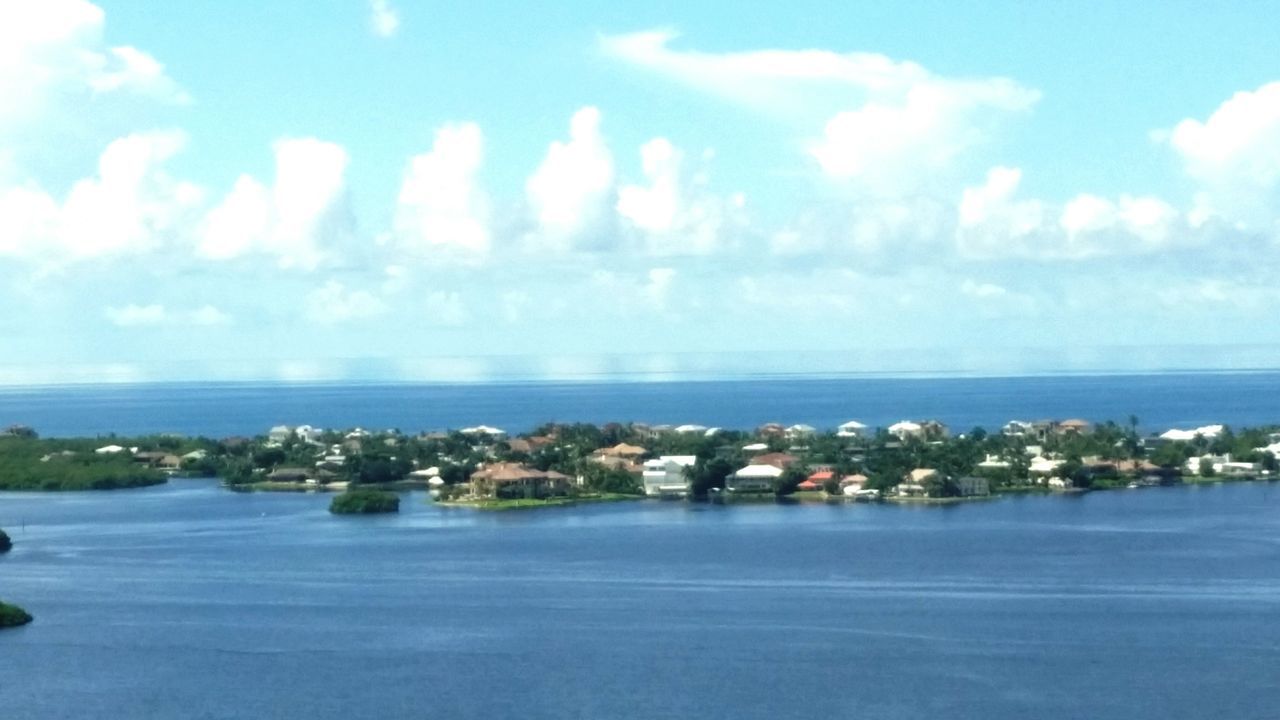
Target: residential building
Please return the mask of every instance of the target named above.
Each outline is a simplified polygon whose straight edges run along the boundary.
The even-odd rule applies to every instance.
[[[470,479],[472,494],[478,497],[499,498],[541,498],[566,494],[569,490],[572,479],[568,476],[555,471],[542,471],[515,463],[493,463],[473,472]]]
[[[771,464],[759,464],[753,463],[730,475],[726,480],[726,491],[734,493],[768,492],[773,490],[776,479],[782,476],[784,472],[782,467]]]
[[[975,476],[966,476],[957,479],[954,481],[962,497],[985,496],[990,494],[989,480],[986,478]]]
[[[836,436],[843,438],[861,438],[866,437],[868,430],[868,426],[855,420],[850,420],[838,426]]]
[[[692,467],[696,462],[696,456],[664,456],[646,461],[643,465],[641,476],[645,494],[651,496],[683,496],[689,493],[689,482],[684,472],[685,468]]]

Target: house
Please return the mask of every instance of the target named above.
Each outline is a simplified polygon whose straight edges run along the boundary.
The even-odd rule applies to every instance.
[[[8,437],[30,439],[36,439],[38,435],[35,430],[28,426],[19,424],[7,426],[3,431],[0,431],[0,437]]]
[[[1008,470],[1011,466],[1010,462],[1001,458],[997,455],[988,454],[982,462],[978,463],[976,467],[980,469],[992,471],[999,470]]]
[[[684,424],[674,428],[674,432],[678,434],[703,434],[705,435],[709,428],[705,426],[694,424]]]
[[[1029,469],[1029,474],[1035,476],[1046,476],[1051,475],[1058,470],[1059,467],[1063,465],[1065,461],[1060,459],[1052,459],[1041,456],[1036,456],[1031,459]]]
[[[1003,435],[1010,437],[1024,437],[1032,435],[1033,431],[1032,423],[1027,421],[1011,420],[1003,426],[1001,431]]]
[[[931,420],[920,423],[905,420],[894,424],[887,429],[889,433],[904,442],[911,438],[915,438],[927,440],[939,440],[947,437],[949,433],[947,426],[939,421]]]
[[[909,472],[896,488],[899,495],[922,495],[926,493],[926,484],[940,479],[941,474],[938,470],[929,468],[918,468]]]
[[[645,494],[651,496],[683,496],[689,493],[689,482],[684,473],[685,468],[693,467],[696,462],[696,456],[664,456],[646,461],[643,465],[641,476]]]
[[[648,452],[646,448],[625,443],[620,443],[612,447],[597,449],[592,455],[596,457],[612,457],[621,458],[629,460],[635,460],[643,456]]]
[[[295,436],[302,441],[309,444],[319,444],[324,433],[323,429],[318,428],[308,425],[301,425],[294,429]]]
[[[282,444],[293,437],[293,431],[290,427],[283,425],[278,425],[271,428],[267,433],[268,442],[278,444]]]
[[[800,460],[797,457],[786,453],[775,452],[758,455],[751,459],[752,464],[763,465],[771,465],[776,467],[780,470],[785,470]]]
[[[783,437],[786,433],[786,428],[778,423],[767,423],[757,428],[756,434],[763,437]]]
[[[118,454],[126,451],[126,448],[121,446],[112,444],[95,449],[95,453],[100,455],[111,454]]]
[[[1056,477],[1052,477],[1047,480],[1047,486],[1052,489],[1057,490],[1067,490],[1073,488],[1074,484],[1071,479]]]
[[[801,490],[823,490],[828,482],[836,478],[836,473],[830,469],[821,469],[812,473],[803,481],[797,486]]]
[[[514,453],[528,454],[533,451],[532,445],[528,440],[519,438],[513,438],[506,441],[506,443],[510,451]]]
[[[846,438],[862,438],[866,436],[868,429],[867,425],[855,420],[850,420],[838,426],[836,433],[837,437]]]
[[[769,446],[765,443],[752,443],[743,446],[742,450],[748,453],[764,452],[768,450]]]
[[[989,482],[987,478],[975,476],[966,476],[957,479],[954,481],[961,497],[966,497],[985,496],[990,494]]]
[[[472,494],[478,497],[501,498],[541,498],[567,494],[572,478],[556,471],[542,471],[516,463],[493,463],[473,472],[470,479]]]
[[[166,453],[157,451],[134,452],[133,459],[136,462],[148,465],[150,467],[156,467],[166,457]]]
[[[1184,442],[1188,442],[1200,437],[1209,440],[1215,439],[1224,432],[1225,427],[1219,424],[1217,425],[1209,425],[1188,430],[1176,429],[1171,429],[1161,434],[1158,438],[1165,441],[1174,442],[1179,441]]]
[[[304,468],[294,468],[282,467],[274,470],[266,476],[266,479],[273,482],[304,482],[309,479],[312,472]]]
[[[810,425],[804,424],[795,424],[785,429],[785,436],[792,440],[809,437],[813,436],[816,432],[816,428]]]
[[[923,437],[924,431],[922,425],[911,421],[904,420],[889,426],[888,433],[896,437],[901,441],[905,441],[911,438],[919,438]]]
[[[1058,423],[1058,432],[1063,435],[1080,434],[1088,433],[1091,429],[1092,425],[1087,421],[1080,419],[1068,419]]]
[[[209,452],[203,449],[198,449],[182,455],[180,460],[196,462],[206,459]]]
[[[465,435],[476,437],[479,436],[498,437],[505,436],[506,432],[502,429],[481,424],[473,427],[463,428],[459,432]]]
[[[783,475],[784,471],[780,466],[769,464],[759,464],[753,463],[737,471],[726,478],[726,491],[733,493],[746,492],[771,492],[774,488],[775,480]]]

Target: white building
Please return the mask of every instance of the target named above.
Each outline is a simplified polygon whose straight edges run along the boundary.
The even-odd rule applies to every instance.
[[[923,437],[924,433],[924,429],[922,425],[918,423],[904,420],[894,424],[888,428],[888,432],[903,441],[913,437]]]
[[[773,489],[775,480],[783,474],[784,470],[774,465],[756,464],[751,464],[730,475],[726,480],[726,490],[730,492],[767,492]]]
[[[855,420],[851,420],[838,426],[836,435],[843,438],[859,438],[864,437],[867,433],[868,427],[864,424]]]
[[[693,466],[696,462],[696,456],[662,456],[646,461],[643,466],[642,478],[645,494],[651,496],[675,495],[680,496],[687,495],[689,491],[689,482],[684,473],[684,469]]]
[[[1193,440],[1198,436],[1208,440],[1214,439],[1221,435],[1225,429],[1223,425],[1218,424],[1216,425],[1210,425],[1188,430],[1176,429],[1171,429],[1160,435],[1160,438],[1167,441],[1179,441],[1188,442]]]
[[[127,449],[118,445],[109,445],[98,448],[94,451],[97,454],[116,454],[124,452]]]
[[[282,444],[288,440],[293,436],[293,431],[290,427],[283,425],[279,425],[271,428],[268,433],[267,437],[269,442],[277,445]]]

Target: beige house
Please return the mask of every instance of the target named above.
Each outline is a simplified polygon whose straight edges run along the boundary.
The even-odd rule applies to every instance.
[[[497,498],[516,498],[527,497],[540,498],[567,494],[572,478],[556,471],[542,471],[515,463],[494,463],[476,471],[471,476],[471,486],[472,494],[478,497]]]

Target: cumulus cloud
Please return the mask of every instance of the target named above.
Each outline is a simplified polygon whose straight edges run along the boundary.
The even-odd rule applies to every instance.
[[[601,37],[600,46],[606,54],[704,92],[726,98],[769,115],[781,115],[810,133],[821,124],[820,136],[808,144],[808,152],[827,176],[842,181],[855,181],[879,193],[902,192],[930,179],[940,168],[948,166],[957,155],[985,138],[995,122],[1005,116],[1027,110],[1039,100],[1039,92],[1005,78],[950,78],[939,76],[919,65],[872,53],[841,53],[825,50],[760,50],[740,52],[712,53],[672,49],[675,32],[660,30]]]
[[[85,0],[43,0],[39,2],[0,2],[0,145],[9,144],[8,153],[22,161],[66,154],[68,145],[79,145],[84,138],[98,146],[121,131],[117,128],[105,129],[112,134],[100,138],[88,128],[107,125],[124,110],[142,102],[187,103],[191,98],[166,72],[162,63],[145,51],[129,46],[106,47],[103,38],[105,15],[101,8]],[[47,137],[57,131],[65,138],[60,143],[49,143]]]
[[[305,301],[305,315],[313,322],[320,324],[338,324],[360,319],[370,318],[385,313],[388,308],[382,300],[368,291],[360,290],[349,290],[342,282],[331,280],[324,285],[310,292]]]
[[[614,170],[613,159],[600,130],[601,119],[599,109],[586,107],[573,114],[568,141],[553,141],[543,161],[526,183],[526,198],[536,218],[537,229],[532,241],[540,249],[561,251],[577,246],[599,244],[610,228],[610,206],[614,193]]]
[[[1150,253],[1181,244],[1194,244],[1198,239],[1186,231],[1186,224],[1180,213],[1168,203],[1156,197],[1123,195],[1114,200],[1087,193],[1078,194],[1056,211],[1045,201],[1017,197],[1022,174],[1018,168],[996,167],[989,170],[983,185],[965,188],[959,204],[955,246],[962,256],[974,259],[1024,258],[1046,260],[1079,260],[1103,256]]]
[[[19,256],[51,265],[113,255],[140,253],[157,249],[176,239],[204,198],[201,189],[190,183],[174,180],[164,171],[164,164],[186,146],[186,135],[177,131],[134,134],[110,143],[100,156],[96,175],[74,183],[61,203],[34,183],[0,188],[0,255]]]
[[[167,319],[167,313],[165,307],[160,304],[151,304],[143,306],[132,304],[121,307],[109,307],[105,310],[105,314],[109,321],[120,327],[129,327],[160,324]]]
[[[472,264],[483,262],[490,251],[489,200],[479,186],[477,178],[483,159],[483,136],[479,126],[473,123],[446,125],[438,130],[431,151],[412,158],[401,185],[395,217],[393,241],[397,248],[424,258]]]
[[[391,5],[390,0],[369,0],[369,7],[370,13],[369,22],[371,31],[379,37],[388,38],[394,36],[400,27],[400,19],[398,11]]]
[[[192,325],[205,327],[227,325],[232,322],[232,317],[215,306],[207,304],[188,311],[171,311],[164,304],[153,303],[145,305],[131,304],[106,308],[103,313],[111,323],[119,327],[131,327],[165,325]]]
[[[222,202],[211,210],[205,218],[197,250],[199,256],[212,260],[230,260],[247,254],[260,253],[273,257],[281,268],[315,269],[325,256],[324,244],[341,233],[345,198],[345,173],[348,162],[347,152],[339,145],[311,138],[279,140],[274,146],[276,175],[270,188],[249,175],[242,175]]]
[[[1271,82],[1251,91],[1242,91],[1225,101],[1205,121],[1189,118],[1180,122],[1170,131],[1161,134],[1180,158],[1188,175],[1200,183],[1202,189],[1197,198],[1193,218],[1198,224],[1217,216],[1243,230],[1268,233],[1280,239],[1279,211],[1280,205],[1280,82]]]
[[[616,209],[625,226],[637,233],[639,248],[645,253],[655,255],[693,255],[708,254],[722,248],[726,234],[741,222],[745,200],[740,194],[724,199],[706,190],[707,178],[705,173],[686,174],[684,153],[665,138],[656,138],[642,145],[640,152],[646,184],[628,184],[619,188]]]

